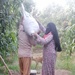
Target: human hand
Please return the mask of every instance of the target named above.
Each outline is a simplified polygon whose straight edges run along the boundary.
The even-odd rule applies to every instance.
[[[32,33],[31,36],[35,36],[36,38],[37,34],[38,33]]]

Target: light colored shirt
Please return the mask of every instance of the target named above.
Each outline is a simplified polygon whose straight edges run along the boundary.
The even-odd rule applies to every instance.
[[[18,37],[18,56],[21,57],[32,57],[32,45],[35,45],[33,37],[30,36],[25,33],[23,29],[23,25],[20,24],[19,26]]]

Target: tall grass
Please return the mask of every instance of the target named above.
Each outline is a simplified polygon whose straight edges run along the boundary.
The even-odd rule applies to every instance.
[[[66,52],[60,52],[62,53],[58,53],[56,63],[56,69],[63,69],[71,71],[72,75],[75,75],[75,63],[74,65],[75,60],[74,56],[70,56],[65,53]]]

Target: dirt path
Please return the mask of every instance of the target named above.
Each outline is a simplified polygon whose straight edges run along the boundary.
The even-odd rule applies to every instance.
[[[55,75],[71,75],[71,72],[66,70],[55,70]],[[12,73],[12,75],[20,75],[20,73],[15,71],[11,71]],[[38,75],[42,75],[40,74],[35,74]]]
[[[55,75],[71,75],[71,72],[67,70],[55,70]],[[40,75],[42,74],[38,74],[36,75]]]
[[[59,70],[55,70],[55,75],[71,75],[71,72],[67,70],[63,70],[62,68],[62,70],[58,69]],[[39,50],[36,51],[36,49],[33,54],[34,57],[42,56],[42,51],[41,50],[37,51]],[[12,75],[20,75],[20,73],[15,71],[11,71],[12,73]],[[41,69],[40,72],[35,75],[41,75]]]
[[[67,70],[56,70],[55,73],[55,75],[71,75],[71,72]]]

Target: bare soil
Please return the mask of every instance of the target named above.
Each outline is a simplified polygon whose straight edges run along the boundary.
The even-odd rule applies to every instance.
[[[60,70],[55,70],[55,75],[71,75],[71,72],[67,70],[62,70],[58,69]],[[12,75],[20,75],[20,73],[15,71],[11,71]],[[35,74],[37,75],[41,75],[41,73],[39,74]],[[9,73],[9,75],[10,75],[10,74]]]
[[[59,69],[57,70],[55,70],[55,75],[71,75],[71,72],[67,70],[61,69],[63,70]],[[33,53],[34,58],[35,57],[42,56],[42,50],[35,50]],[[20,75],[20,73],[12,70],[11,69],[12,75]],[[36,74],[37,75],[41,75],[41,70]],[[9,73],[9,75],[10,75],[10,74]]]

